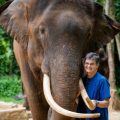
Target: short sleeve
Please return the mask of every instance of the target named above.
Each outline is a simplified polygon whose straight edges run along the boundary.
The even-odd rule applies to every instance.
[[[107,79],[103,79],[102,81],[101,79],[100,92],[100,100],[104,100],[108,98],[110,98],[110,85],[108,80]]]

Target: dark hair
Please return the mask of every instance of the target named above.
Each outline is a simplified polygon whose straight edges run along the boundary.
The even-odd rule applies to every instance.
[[[95,60],[97,65],[98,64],[100,63],[100,58],[98,54],[94,52],[89,52],[91,53],[87,53],[84,60],[84,63],[86,59],[88,59]]]

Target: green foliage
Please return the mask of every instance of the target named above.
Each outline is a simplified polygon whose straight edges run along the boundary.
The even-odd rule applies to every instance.
[[[17,63],[16,65],[16,61],[13,53],[12,46],[13,41],[11,37],[0,27],[0,99],[5,99],[6,101],[12,99],[11,97],[16,95],[21,92],[21,80],[20,82],[18,75],[19,77],[19,69]],[[0,6],[4,4],[5,2],[5,0],[0,0]],[[15,74],[17,75],[14,75]],[[8,75],[10,76],[7,76]]]
[[[117,87],[117,92],[120,97],[120,61],[118,61],[118,56],[116,55],[115,59],[117,59],[117,62],[116,62],[116,67],[115,67],[116,68],[116,87]],[[120,0],[114,0],[115,1],[115,17],[118,22],[120,22]],[[117,51],[117,50],[116,51]],[[116,60],[115,61],[116,61]]]
[[[116,47],[117,48],[115,45],[115,62],[116,74],[115,72],[116,78],[116,82],[117,92],[120,97],[120,62],[118,58],[118,55]],[[115,10],[115,17],[118,22],[120,22],[120,0],[114,0]]]
[[[104,5],[105,0],[97,0],[95,1],[102,5]]]
[[[0,0],[0,6],[4,4],[5,2],[5,0]]]
[[[118,86],[117,88],[117,93],[120,99],[120,88]]]
[[[0,96],[3,97],[12,97],[16,95],[21,92],[22,88],[21,87],[21,81],[20,81],[18,76],[14,75],[12,76],[0,76]]]
[[[114,51],[115,49],[114,53],[115,59],[114,58],[115,62],[115,70],[116,82],[117,92],[120,97],[120,63],[119,59],[118,54],[116,43],[115,42]]]
[[[119,23],[120,21],[120,0],[112,0],[114,1],[114,5],[115,9],[114,8],[115,12],[115,18]],[[94,0],[104,6],[104,5],[106,1],[106,0]]]
[[[19,74],[19,70],[17,65],[15,59],[12,48],[12,40],[8,34],[6,34],[6,33],[1,27],[0,29],[0,75],[4,75],[9,74],[9,75],[14,74]]]
[[[117,62],[116,65],[115,69],[116,67],[116,82],[117,92],[120,97],[120,62]]]
[[[0,96],[0,100],[6,102],[11,102],[19,104],[23,104],[24,103],[24,99],[16,100],[15,98],[7,97]]]
[[[116,83],[117,87],[120,87],[119,84],[120,86],[120,68],[119,70],[120,66],[120,63],[119,63],[117,64],[116,65],[116,77],[117,79]]]
[[[116,20],[120,22],[120,0],[115,0],[115,14]]]
[[[5,73],[7,74],[9,70],[9,66],[11,58],[10,59],[12,52],[10,48],[10,44],[9,40],[10,42],[9,38],[10,39],[6,33],[0,28],[0,75],[1,75]]]

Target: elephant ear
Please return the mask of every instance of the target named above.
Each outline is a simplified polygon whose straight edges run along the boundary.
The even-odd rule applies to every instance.
[[[28,31],[28,18],[29,20],[28,7],[27,2],[24,1],[26,0],[14,0],[11,4],[11,1],[8,1],[7,3],[0,7],[0,25],[9,33],[10,33],[11,36],[21,44],[24,49],[28,48],[27,47],[28,39],[29,36]],[[7,6],[7,10],[6,8]]]
[[[94,46],[98,47],[95,49],[97,49],[111,41],[115,36],[119,31],[120,33],[120,24],[115,21],[114,21],[106,15],[103,13],[103,7],[100,5],[96,3],[94,3],[94,19],[95,17],[94,22],[94,24],[93,33],[91,37],[91,39],[94,43]]]

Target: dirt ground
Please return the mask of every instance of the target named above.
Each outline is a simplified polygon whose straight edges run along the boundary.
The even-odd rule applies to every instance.
[[[120,111],[113,111],[109,110],[109,120],[120,120]]]
[[[120,111],[117,111],[109,110],[109,120],[120,120]],[[31,117],[29,120],[33,120]]]
[[[109,114],[109,120],[120,120],[120,111],[111,111],[110,109]],[[33,120],[31,119],[33,118],[29,119],[29,120]]]
[[[109,110],[109,120],[120,120],[120,111],[117,111]],[[29,120],[33,120],[31,117]]]
[[[120,120],[120,111],[116,111],[112,110],[109,109],[109,120]],[[31,112],[29,111],[27,111],[28,114],[30,119],[28,120],[32,120]],[[18,105],[18,107],[21,107],[23,105]],[[0,106],[1,108],[1,104]]]

